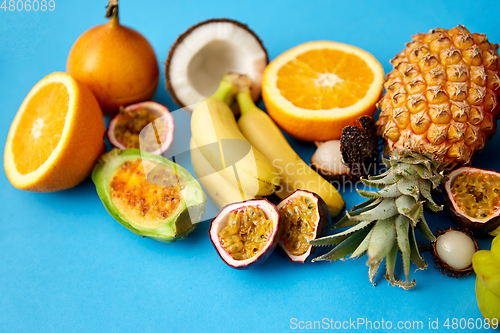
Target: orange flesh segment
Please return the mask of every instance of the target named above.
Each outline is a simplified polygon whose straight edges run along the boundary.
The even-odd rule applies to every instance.
[[[56,82],[43,86],[29,101],[26,107],[26,111],[21,117],[17,131],[13,139],[12,148],[14,159],[18,172],[24,175],[37,170],[49,157],[60,141],[64,127],[69,104],[69,95],[67,89],[64,84]]]
[[[366,95],[374,79],[374,74],[363,59],[353,54],[337,50],[325,49],[319,49],[305,52],[282,66],[278,72],[277,86],[280,91],[281,95],[297,107],[310,110],[326,110],[336,108],[345,108],[355,104]]]

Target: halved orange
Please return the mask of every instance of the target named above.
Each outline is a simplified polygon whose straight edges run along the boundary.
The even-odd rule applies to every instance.
[[[20,189],[38,192],[51,192],[65,189],[75,186],[89,175],[96,161],[104,150],[104,140],[105,126],[102,112],[96,99],[90,90],[67,73],[55,72],[45,77],[33,87],[21,105],[11,125],[4,150],[4,166],[7,177],[13,186]]]
[[[375,105],[382,93],[384,77],[384,72],[382,67],[375,57],[366,51],[351,45],[330,41],[314,41],[299,45],[285,52],[272,61],[265,70],[263,80],[262,91],[263,99],[269,114],[281,128],[295,138],[306,141],[324,141],[340,138],[343,127],[354,124],[358,117],[362,115],[373,115],[376,109]]]

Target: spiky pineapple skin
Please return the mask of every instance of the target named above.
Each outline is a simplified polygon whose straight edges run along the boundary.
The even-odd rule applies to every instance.
[[[438,28],[413,36],[413,40],[392,60],[393,70],[387,75],[384,87],[386,91],[379,102],[381,113],[377,122],[379,134],[383,136],[389,151],[408,149],[415,152],[426,154],[430,153],[437,160],[442,161],[447,170],[470,161],[475,152],[482,150],[488,137],[496,133],[496,121],[500,112],[500,64],[497,44],[491,44],[484,34],[470,33],[464,26],[460,25],[452,29],[448,30]]]

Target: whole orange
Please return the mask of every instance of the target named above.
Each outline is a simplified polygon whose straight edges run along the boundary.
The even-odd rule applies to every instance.
[[[145,37],[136,31],[120,24],[118,14],[118,5],[110,10],[110,18],[108,22],[94,27],[84,32],[75,42],[70,51],[67,61],[67,72],[75,78],[89,87],[96,97],[104,113],[110,116],[116,114],[120,106],[126,105],[151,99],[157,87],[159,75],[159,67],[155,53],[151,45]]]

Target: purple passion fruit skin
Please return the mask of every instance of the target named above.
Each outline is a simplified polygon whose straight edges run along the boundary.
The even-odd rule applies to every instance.
[[[297,190],[281,201],[277,206],[280,216],[280,223],[279,244],[292,262],[299,262],[303,263],[310,259],[317,248],[307,243],[311,240],[324,236],[331,225],[331,217],[327,206],[323,199],[316,194],[305,190]]]
[[[500,174],[495,171],[481,169],[472,167],[460,167],[449,174],[449,178],[445,185],[445,196],[450,213],[455,223],[460,226],[466,228],[471,231],[477,236],[485,235],[500,226]]]
[[[110,121],[107,132],[108,139],[112,145],[120,149],[133,148],[139,149],[159,155],[166,151],[170,146],[173,140],[174,134],[174,120],[172,115],[166,107],[155,102],[148,101],[130,105],[124,108],[120,108],[119,113]]]
[[[212,220],[209,232],[211,241],[215,249],[223,261],[232,268],[241,269],[247,269],[252,268],[264,262],[274,250],[278,241],[278,237],[279,215],[276,206],[271,203],[266,199],[254,199],[246,201],[230,204],[223,207],[218,215]]]
[[[201,219],[205,211],[206,198],[199,184],[188,171],[179,165],[161,156],[134,149],[121,150],[116,148],[101,156],[92,173],[92,179],[95,184],[97,192],[107,211],[120,223],[135,234],[164,242],[172,242],[185,238],[196,226]]]

